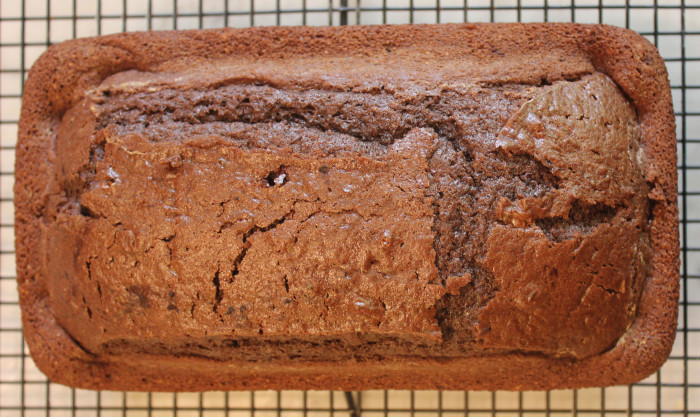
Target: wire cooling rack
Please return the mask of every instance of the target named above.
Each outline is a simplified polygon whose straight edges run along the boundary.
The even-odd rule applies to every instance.
[[[220,0],[116,1],[2,0],[0,7],[0,407],[0,417],[49,416],[212,417],[334,416],[363,417],[393,416],[524,415],[700,415],[700,0],[463,0],[456,1],[386,0],[277,0],[255,1]],[[23,339],[15,278],[15,263],[13,241],[13,183],[14,151],[23,83],[27,70],[49,44],[73,38],[126,31],[279,25],[322,25],[463,22],[556,21],[611,24],[635,29],[657,45],[668,66],[676,114],[678,142],[682,259],[682,282],[679,326],[671,358],[660,371],[639,384],[609,388],[516,393],[503,392],[371,391],[350,393],[321,391],[174,393],[129,393],[74,390],[48,382],[30,359]]]

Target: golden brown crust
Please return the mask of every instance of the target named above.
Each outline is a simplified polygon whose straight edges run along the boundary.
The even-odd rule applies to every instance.
[[[545,389],[634,383],[658,369],[669,354],[675,333],[678,293],[678,238],[675,133],[669,86],[663,62],[651,44],[632,31],[601,25],[550,24],[491,24],[485,25],[397,26],[334,28],[275,28],[126,34],[72,41],[51,47],[32,68],[25,90],[17,151],[15,198],[18,278],[25,334],[35,362],[52,380],[72,386],[99,389],[180,390],[233,389],[362,389],[381,388],[442,389]],[[409,55],[413,64],[401,75],[418,83],[429,66],[435,79],[448,78],[456,57],[481,62],[473,75],[480,83],[537,83],[576,78],[594,70],[610,76],[633,102],[642,130],[641,146],[646,157],[644,175],[652,205],[650,275],[638,304],[636,320],[615,346],[601,354],[578,360],[519,353],[436,359],[399,357],[338,363],[314,362],[267,363],[237,362],[228,364],[200,358],[172,359],[153,357],[150,366],[138,361],[107,362],[92,356],[58,325],[50,309],[46,284],[48,248],[42,247],[47,226],[42,220],[50,195],[48,178],[35,173],[51,172],[60,151],[54,148],[61,118],[83,98],[85,92],[100,85],[109,75],[132,69],[143,71],[173,71],[232,56],[243,62],[256,59],[278,62],[293,54],[299,58],[301,74],[294,83],[319,85],[318,77],[331,67],[348,63],[348,50],[359,56],[402,60]],[[355,79],[363,79],[362,70],[373,73],[361,87],[368,91],[390,78],[379,67],[358,67]],[[248,76],[250,80],[263,78],[284,86],[285,78],[263,70]],[[324,80],[332,90],[342,88],[344,80]],[[324,68],[312,56],[329,56]],[[387,50],[397,51],[397,58],[385,58]],[[240,69],[241,79],[246,79],[245,69]],[[304,68],[304,57],[309,57],[309,64]]]

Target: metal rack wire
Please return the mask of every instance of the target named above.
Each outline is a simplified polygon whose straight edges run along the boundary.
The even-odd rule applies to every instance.
[[[3,1],[0,5],[0,417],[49,416],[236,416],[333,416],[534,415],[700,415],[700,0],[297,0],[172,0],[158,1],[43,0]],[[33,364],[23,340],[15,279],[12,191],[15,142],[23,81],[31,64],[48,45],[67,39],[125,31],[276,25],[321,25],[462,22],[556,21],[612,24],[637,30],[657,45],[666,62],[671,80],[678,131],[679,175],[679,204],[681,213],[682,275],[681,303],[677,338],[670,359],[659,372],[637,385],[610,388],[543,392],[508,393],[412,391],[318,392],[214,392],[198,394],[96,392],[76,390],[49,383]]]

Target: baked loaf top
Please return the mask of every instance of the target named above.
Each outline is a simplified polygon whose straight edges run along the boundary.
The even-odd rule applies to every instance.
[[[49,49],[32,69],[25,94],[18,146],[16,196],[18,275],[23,316],[33,357],[50,378],[72,385],[95,388],[182,390],[261,388],[462,388],[513,389],[556,388],[634,382],[658,368],[668,354],[674,335],[678,292],[675,144],[669,88],[662,61],[648,43],[633,33],[608,26],[555,25],[451,25],[332,28],[279,28],[128,34],[68,42]]]

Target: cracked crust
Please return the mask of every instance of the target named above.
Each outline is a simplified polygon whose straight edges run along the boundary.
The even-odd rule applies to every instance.
[[[552,25],[465,25],[225,30],[121,35],[75,41],[50,48],[31,71],[24,100],[17,159],[16,218],[18,276],[25,329],[33,358],[52,380],[79,387],[146,390],[439,388],[444,389],[545,389],[635,382],[658,368],[669,352],[674,335],[678,291],[674,140],[670,94],[663,64],[651,45],[631,32],[606,26]],[[308,253],[340,267],[310,276]],[[227,179],[240,185],[240,193],[206,184]],[[340,51],[354,50],[352,69],[340,75],[333,68],[347,66],[348,55]],[[566,132],[578,140],[540,141]],[[570,148],[591,154],[581,166]],[[56,171],[55,182],[29,173]],[[312,185],[333,182],[336,195]],[[592,98],[600,104],[568,108],[566,103],[588,103]],[[513,260],[516,252],[533,261],[527,265]],[[241,218],[240,209],[249,207],[258,215]],[[68,68],[54,81],[52,67]],[[359,248],[333,252],[354,241]],[[139,217],[127,215],[133,207],[142,207]],[[295,75],[277,69],[282,61]],[[605,162],[614,153],[620,164]],[[601,143],[587,140],[613,135]],[[567,169],[579,165],[583,176]],[[543,292],[552,276],[556,285]],[[271,281],[260,287],[260,275]]]

